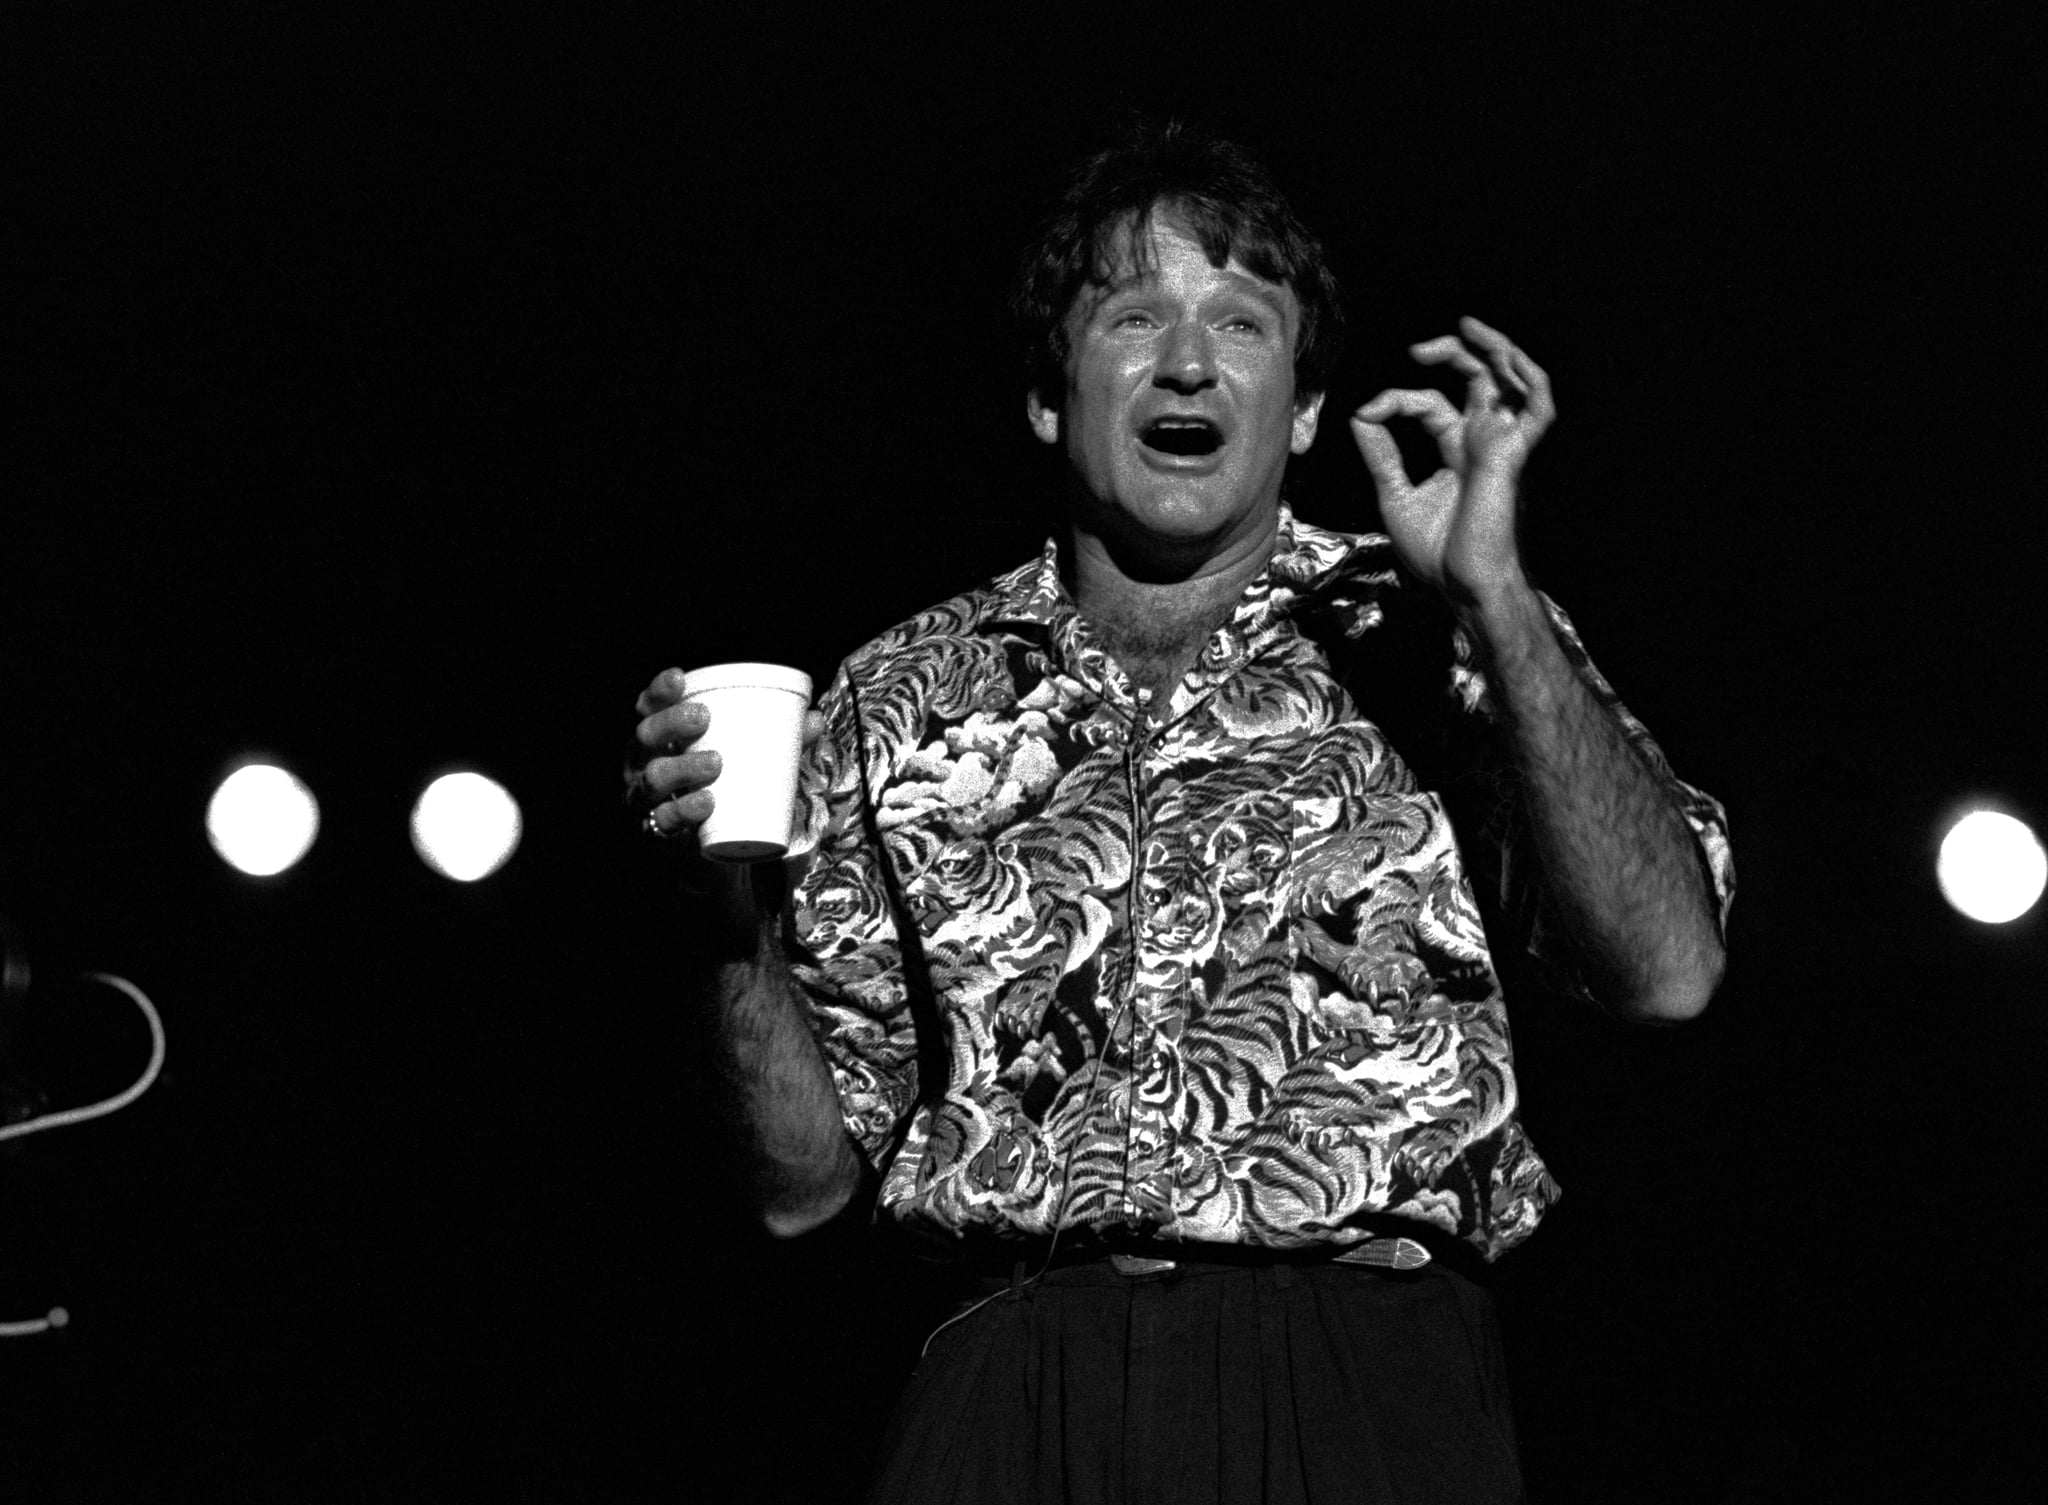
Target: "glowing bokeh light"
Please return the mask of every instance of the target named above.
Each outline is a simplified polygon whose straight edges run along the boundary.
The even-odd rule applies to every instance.
[[[1962,914],[1985,923],[2006,923],[2029,911],[2048,884],[2048,855],[2034,832],[2024,822],[2004,813],[1979,809],[1964,815],[1951,827],[1940,845],[1936,879],[1946,900]]]
[[[290,772],[270,764],[250,763],[230,774],[216,790],[207,808],[206,825],[210,842],[224,862],[251,876],[273,876],[295,865],[311,846],[319,828],[318,804],[308,787]]]
[[[458,772],[435,779],[420,796],[411,818],[412,842],[424,862],[434,870],[456,881],[471,882],[495,872],[508,860],[518,845],[522,828],[520,809],[506,788],[475,772]]]

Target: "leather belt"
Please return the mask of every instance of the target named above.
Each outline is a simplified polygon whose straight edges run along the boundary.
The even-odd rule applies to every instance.
[[[1431,1264],[1432,1252],[1419,1240],[1386,1233],[1347,1247],[1325,1246],[1291,1249],[1229,1244],[1180,1244],[1153,1242],[1108,1249],[1099,1245],[1059,1248],[1048,1262],[1041,1251],[1020,1250],[991,1260],[984,1257],[983,1268],[993,1275],[999,1268],[1006,1273],[1019,1261],[1026,1271],[1096,1265],[1128,1278],[1143,1278],[1196,1269],[1214,1270],[1231,1267],[1309,1266],[1335,1264],[1407,1272]]]
[[[1416,1240],[1398,1236],[1377,1236],[1332,1254],[1326,1250],[1266,1250],[1251,1246],[1216,1247],[1191,1246],[1182,1257],[1151,1256],[1112,1250],[1107,1256],[1109,1266],[1119,1274],[1134,1278],[1165,1274],[1190,1265],[1342,1264],[1405,1271],[1421,1268],[1432,1261],[1429,1250]]]

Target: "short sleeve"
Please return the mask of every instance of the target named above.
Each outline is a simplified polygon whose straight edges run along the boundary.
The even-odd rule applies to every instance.
[[[791,847],[792,900],[783,943],[794,975],[809,1000],[814,1031],[837,1088],[846,1126],[876,1171],[886,1171],[885,1162],[915,1101],[917,1075],[915,1031],[886,863],[873,823],[864,752],[858,707],[844,666],[817,705],[828,725],[803,763]]]
[[[1499,907],[1521,939],[1543,985],[1588,1001],[1595,1001],[1568,944],[1553,901],[1537,880],[1538,870],[1520,814],[1513,775],[1495,758],[1481,781],[1493,793],[1481,825],[1492,852]],[[1647,767],[1663,781],[1692,832],[1703,877],[1709,886],[1714,917],[1724,939],[1736,884],[1725,808],[1709,794],[1678,778],[1646,727],[1630,712],[1592,662],[1567,614],[1548,596],[1538,592],[1562,649],[1583,681],[1612,714]],[[1458,631],[1451,691],[1457,705],[1472,717],[1487,721],[1497,714],[1484,675],[1472,665],[1471,643]]]

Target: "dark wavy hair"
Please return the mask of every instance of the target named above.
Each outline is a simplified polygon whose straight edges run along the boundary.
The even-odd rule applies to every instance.
[[[1063,390],[1070,349],[1066,320],[1083,289],[1108,287],[1127,243],[1142,273],[1150,245],[1146,235],[1155,209],[1169,210],[1193,232],[1212,264],[1221,267],[1234,255],[1250,272],[1292,289],[1302,310],[1293,366],[1298,399],[1327,391],[1342,345],[1342,314],[1337,288],[1319,241],[1300,223],[1261,162],[1247,149],[1184,122],[1137,122],[1122,141],[1084,160],[1022,258],[1011,307],[1025,352],[1030,389],[1050,404]]]

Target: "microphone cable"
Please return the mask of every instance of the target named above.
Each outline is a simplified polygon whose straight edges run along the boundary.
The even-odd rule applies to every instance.
[[[1102,1050],[1063,1165],[1060,1194],[1052,1220],[1052,1237],[1038,1271],[970,1304],[932,1330],[920,1351],[920,1360],[928,1354],[930,1344],[944,1330],[970,1316],[994,1300],[1017,1293],[1037,1283],[1050,1269],[1064,1225],[1064,1218],[1072,1187],[1072,1164],[1100,1091],[1119,1024],[1134,1003],[1138,969],[1138,882],[1143,860],[1144,817],[1136,771],[1136,756],[1149,728],[1150,691],[1140,692],[1141,726],[1126,749],[1125,770],[1131,813],[1131,848],[1126,883],[1125,919],[1132,932],[1122,998],[1105,1031]],[[1131,1047],[1127,1054],[1135,1053],[1135,1023]]]
[[[142,1012],[151,1032],[152,1047],[149,1061],[138,1078],[126,1089],[97,1103],[43,1114],[16,1124],[0,1126],[0,1142],[74,1124],[110,1114],[134,1102],[155,1082],[162,1069],[166,1051],[166,1038],[160,1015],[145,993],[129,981],[109,973],[87,973],[88,980],[103,983],[130,998]],[[21,1321],[0,1321],[0,1338],[29,1336],[63,1328],[70,1321],[68,1310],[57,1305],[43,1317]]]

